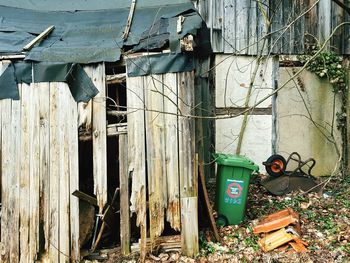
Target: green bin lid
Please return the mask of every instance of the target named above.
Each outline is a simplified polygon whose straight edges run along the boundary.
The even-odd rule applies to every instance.
[[[213,156],[214,157],[217,164],[222,165],[228,166],[241,167],[249,169],[253,171],[259,171],[259,167],[252,161],[246,157],[245,156],[229,154],[218,153],[214,153]]]

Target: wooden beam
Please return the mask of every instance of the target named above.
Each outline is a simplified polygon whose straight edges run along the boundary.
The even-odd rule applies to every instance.
[[[128,17],[126,26],[123,34],[122,37],[124,41],[127,40],[130,30],[133,18],[136,5],[136,0],[132,0],[132,1]]]
[[[127,111],[121,111],[113,110],[109,110],[111,111],[107,111],[107,115],[112,116],[118,117],[125,116],[127,115]]]
[[[25,57],[25,55],[22,55],[19,54],[15,55],[2,55],[0,56],[0,60],[4,60],[19,59],[24,59]]]
[[[218,115],[242,115],[245,113],[241,113],[248,109],[247,107],[231,107],[223,108],[219,107],[215,109],[215,114]],[[255,108],[248,112],[249,115],[272,115],[272,107],[268,107],[264,108]]]
[[[85,193],[81,191],[77,190],[76,190],[71,194],[74,196],[89,203],[94,206],[98,206],[97,200],[96,198]]]
[[[30,51],[33,47],[36,44],[40,42],[54,30],[55,26],[53,25],[49,27],[36,37],[33,40],[23,47],[23,51]]]
[[[106,75],[106,83],[109,84],[115,84],[126,83],[126,73],[120,73],[122,74],[110,75]]]
[[[120,191],[120,233],[121,247],[121,251],[123,255],[130,255],[130,223],[129,200],[129,180],[127,152],[127,135],[125,134],[120,136],[119,137],[119,177],[120,187],[119,185]]]

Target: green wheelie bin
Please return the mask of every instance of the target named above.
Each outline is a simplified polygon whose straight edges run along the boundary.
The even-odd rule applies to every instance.
[[[216,198],[215,207],[218,214],[217,223],[218,226],[233,225],[237,225],[243,221],[245,214],[248,193],[251,175],[254,171],[258,171],[259,167],[246,157],[238,155],[215,153],[213,155],[218,166],[216,182]]]

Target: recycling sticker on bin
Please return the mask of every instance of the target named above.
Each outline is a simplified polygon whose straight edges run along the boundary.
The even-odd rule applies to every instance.
[[[237,180],[227,179],[226,184],[224,200],[224,203],[230,204],[234,205],[234,204],[238,205],[242,204],[242,194],[244,186],[244,181]]]

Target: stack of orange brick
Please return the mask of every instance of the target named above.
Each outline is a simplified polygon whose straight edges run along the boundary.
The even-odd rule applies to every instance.
[[[300,219],[299,214],[292,209],[288,208],[278,212],[265,217],[254,227],[253,232],[255,234],[262,234],[264,235],[258,242],[259,245],[265,253],[276,248],[287,249],[289,245],[297,252],[307,252],[307,243],[301,240],[300,236],[301,234]]]

